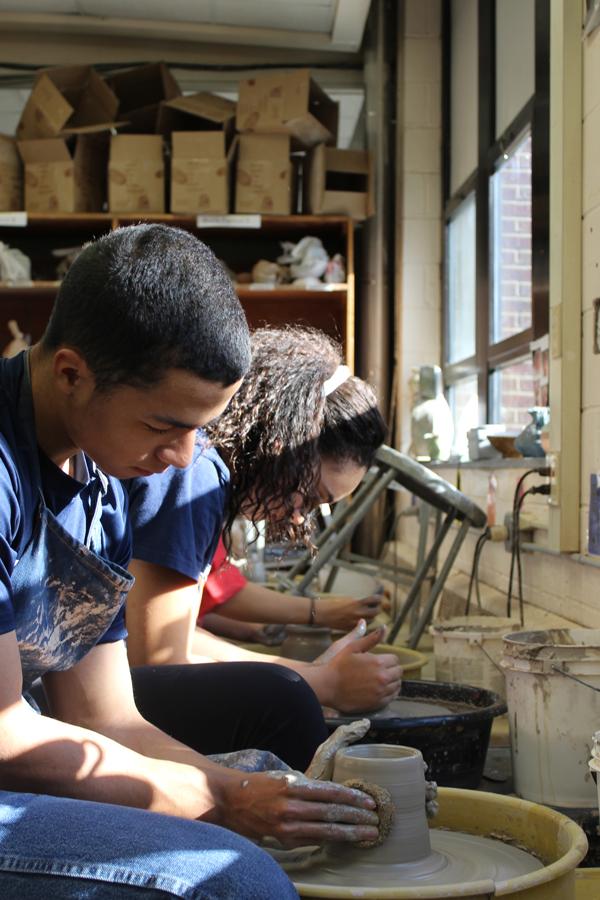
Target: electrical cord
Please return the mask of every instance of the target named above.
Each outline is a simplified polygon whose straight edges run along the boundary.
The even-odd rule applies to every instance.
[[[512,611],[512,599],[515,568],[517,577],[517,596],[519,607],[520,625],[524,626],[524,605],[522,575],[520,514],[525,499],[528,495],[541,494],[550,495],[550,484],[548,483],[534,486],[525,491],[522,495],[519,494],[520,488],[527,475],[532,473],[528,472],[520,478],[515,490],[513,501],[513,511],[511,545],[511,560],[507,598],[507,617],[510,618]],[[546,468],[535,471],[543,477],[550,477],[551,469]]]
[[[517,551],[516,547],[519,540],[519,533],[518,524],[515,520],[517,513],[517,507],[520,495],[521,488],[525,480],[532,474],[537,474],[543,477],[550,477],[552,471],[550,467],[542,467],[528,470],[518,479],[513,496],[512,515],[512,528],[510,545],[511,547],[511,556],[507,597],[507,618],[510,618],[512,613],[512,594]]]
[[[473,588],[475,584],[478,611],[482,610],[479,579],[479,564],[483,548],[486,542],[491,540],[490,529],[486,528],[484,532],[479,537],[476,543],[474,552],[467,597],[465,608],[465,614],[467,617],[470,613],[471,600]]]
[[[511,617],[514,578],[516,570],[519,608],[521,624],[524,624],[524,605],[523,600],[520,532],[520,511],[525,498],[529,494],[550,494],[550,484],[544,484],[532,487],[521,495],[521,488],[525,480],[531,475],[536,474],[541,477],[550,477],[552,473],[551,467],[541,467],[527,470],[519,479],[516,485],[513,497],[512,514],[512,529],[510,534],[511,558],[507,599],[507,617]],[[470,613],[473,589],[475,587],[478,610],[482,611],[479,577],[479,569],[481,557],[485,544],[489,541],[503,539],[493,532],[497,530],[496,526],[488,526],[477,539],[474,552],[464,613],[467,617]]]

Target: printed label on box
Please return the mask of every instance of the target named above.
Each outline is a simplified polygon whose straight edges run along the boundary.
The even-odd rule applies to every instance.
[[[27,212],[20,211],[16,212],[0,212],[0,227],[26,227],[28,221]]]
[[[226,228],[246,228],[257,229],[261,227],[261,214],[245,214],[212,215],[198,215],[196,219],[196,227],[201,228],[217,228],[221,227]]]

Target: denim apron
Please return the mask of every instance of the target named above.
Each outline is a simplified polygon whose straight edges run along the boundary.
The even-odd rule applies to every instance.
[[[126,570],[98,555],[102,545],[102,508],[108,482],[105,476],[94,467],[92,474],[95,484],[83,542],[78,541],[61,525],[45,503],[36,442],[29,449],[33,492],[37,492],[39,499],[32,536],[14,569],[11,578],[14,602],[15,627],[21,658],[24,691],[45,672],[68,670],[84,657],[101,639],[117,615],[135,579]],[[33,410],[28,362],[26,359],[19,411],[22,421],[33,423]]]

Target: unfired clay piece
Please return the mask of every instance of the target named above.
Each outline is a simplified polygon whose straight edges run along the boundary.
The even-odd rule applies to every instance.
[[[361,849],[354,845],[329,845],[324,856],[316,857],[312,867],[293,877],[297,889],[322,887],[361,888],[370,896],[376,896],[377,889],[392,887],[465,884],[486,880],[501,881],[542,868],[542,864],[530,854],[500,841],[452,831],[429,830],[425,813],[425,785],[423,760],[419,751],[409,748],[383,744],[346,746],[336,755],[333,780],[340,781],[356,778],[384,786],[390,792],[395,809],[395,815],[388,839],[382,844],[371,849]]]

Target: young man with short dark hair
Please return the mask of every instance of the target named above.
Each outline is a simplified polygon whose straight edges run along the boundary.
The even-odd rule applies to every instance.
[[[232,285],[212,252],[188,233],[154,224],[117,230],[84,249],[63,281],[45,337],[30,352],[0,363],[0,838],[0,895],[13,898],[156,897],[156,891],[177,896],[295,897],[288,878],[256,847],[218,824],[252,837],[289,834],[289,820],[302,819],[306,838],[371,839],[376,819],[362,793],[331,785],[291,786],[264,773],[244,775],[210,761],[143,720],[135,705],[124,644],[123,605],[132,580],[126,569],[131,552],[125,498],[117,479],[160,472],[171,466],[185,467],[192,458],[197,429],[222,412],[240,383],[250,361],[247,325]],[[52,717],[36,713],[21,695],[41,676]]]

